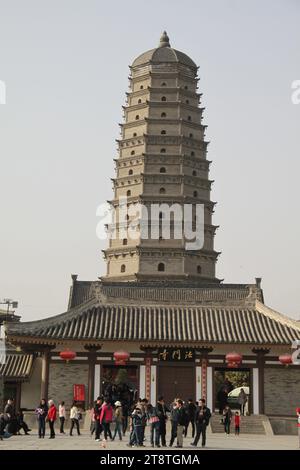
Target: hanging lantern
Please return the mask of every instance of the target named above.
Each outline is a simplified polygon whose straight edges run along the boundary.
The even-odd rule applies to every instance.
[[[76,356],[76,352],[72,351],[68,349],[65,350],[60,352],[60,354],[59,354],[61,359],[66,361],[67,362],[74,359]]]
[[[128,352],[121,350],[119,351],[114,352],[113,357],[114,355],[115,364],[118,365],[125,365],[126,363],[129,359],[130,355]]]
[[[291,364],[292,364],[292,356],[290,354],[286,353],[287,354],[280,355],[279,358],[278,358],[281,363],[282,364],[286,366],[286,367]]]
[[[241,364],[242,360],[242,355],[238,354],[240,353],[233,352],[231,352],[227,354],[225,359],[228,367],[231,368],[236,368]]]

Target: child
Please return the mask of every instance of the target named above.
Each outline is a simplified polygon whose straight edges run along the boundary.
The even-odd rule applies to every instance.
[[[239,435],[240,433],[240,419],[241,419],[238,410],[235,414],[234,421],[235,419],[235,435]]]

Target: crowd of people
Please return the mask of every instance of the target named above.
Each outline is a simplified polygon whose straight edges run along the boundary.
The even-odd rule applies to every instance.
[[[145,436],[146,428],[150,429],[149,434],[150,445],[154,447],[163,447],[176,445],[177,448],[183,447],[183,440],[188,434],[188,430],[190,426],[193,440],[190,445],[196,447],[200,439],[203,448],[206,444],[206,430],[211,417],[211,410],[207,407],[204,398],[195,403],[191,398],[186,402],[177,397],[169,407],[161,396],[154,406],[146,399],[138,398],[131,406],[126,402],[122,403],[119,399],[113,402],[109,396],[102,396],[97,399],[88,411],[90,418],[90,434],[98,442],[106,442],[109,438],[112,442],[118,437],[120,441],[124,439],[128,430],[128,447],[145,447]],[[45,438],[47,422],[49,427],[49,438],[54,440],[56,422],[59,421],[59,434],[65,434],[65,425],[67,414],[65,403],[63,400],[57,408],[54,401],[42,399],[35,410],[37,420],[38,436],[41,439]],[[8,437],[14,434],[19,434],[22,428],[25,434],[29,434],[31,430],[25,422],[22,410],[15,415],[13,400],[8,400],[3,413],[0,417],[0,438]],[[74,401],[69,411],[70,423],[68,432],[71,437],[75,429],[80,436],[80,423],[83,417],[81,408]],[[223,413],[225,433],[229,434],[232,417],[231,409],[227,406]],[[170,438],[167,444],[166,422],[170,420]],[[235,416],[236,431],[239,427],[236,420],[240,417]]]

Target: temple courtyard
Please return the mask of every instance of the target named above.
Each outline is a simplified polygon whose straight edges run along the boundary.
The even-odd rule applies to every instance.
[[[198,447],[199,451],[206,450],[295,450],[299,449],[298,436],[285,436],[257,435],[241,434],[238,438],[232,433],[228,438],[225,434],[213,433],[207,432],[207,447],[204,448]],[[47,436],[43,439],[39,439],[36,433],[34,432],[27,436],[24,435],[11,437],[0,442],[0,450],[103,450],[102,442],[96,442],[87,431],[83,431],[80,436],[74,435],[71,438],[68,434],[62,435],[57,435],[55,439],[51,439]],[[118,440],[112,442],[108,440],[106,450],[117,450],[121,451],[130,449],[126,445],[128,442],[128,434],[121,442]],[[192,438],[188,436],[184,441],[184,446],[183,450],[196,448],[190,446],[190,442],[192,442]],[[152,450],[150,443],[149,435],[147,432],[144,450]],[[168,450],[177,451],[176,447],[168,448],[160,448],[164,451]],[[131,450],[137,450],[140,448],[134,448]]]

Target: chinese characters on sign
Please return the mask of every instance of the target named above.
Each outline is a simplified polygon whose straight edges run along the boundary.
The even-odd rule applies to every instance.
[[[191,362],[195,361],[195,352],[193,349],[179,348],[160,348],[158,351],[158,360],[161,361],[187,361]]]

